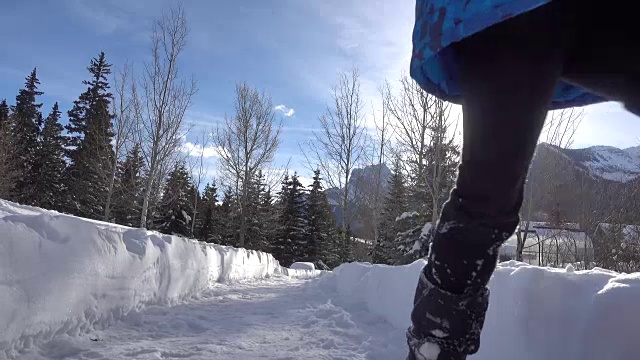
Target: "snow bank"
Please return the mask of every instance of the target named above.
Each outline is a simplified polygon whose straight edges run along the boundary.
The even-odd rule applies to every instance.
[[[304,270],[311,270],[311,271],[315,270],[315,266],[313,263],[309,262],[294,262],[290,267],[291,269]]]
[[[300,277],[318,276],[319,271],[293,270],[282,268],[272,255],[255,251],[208,244],[173,236],[70,216],[0,200],[0,358],[16,356],[24,349],[62,334],[76,335],[98,327],[108,325],[130,312],[152,304],[170,305],[198,295],[216,283],[251,278],[261,278],[276,274]]]
[[[619,274],[606,270],[574,271],[572,267],[565,269],[540,268],[512,261],[500,264],[490,283],[491,301],[481,341],[481,349],[471,360],[509,360],[513,359],[534,360],[545,359],[556,360],[621,360],[640,358],[640,310],[640,273],[630,274]],[[425,262],[420,260],[409,265],[396,267],[361,263],[344,264],[334,270],[332,274],[324,278],[323,282],[336,290],[340,300],[360,307],[364,306],[401,330],[408,328],[414,292],[420,270]]]

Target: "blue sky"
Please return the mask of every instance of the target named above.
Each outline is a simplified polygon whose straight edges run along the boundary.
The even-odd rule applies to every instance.
[[[339,72],[355,65],[360,69],[365,100],[377,97],[376,87],[386,79],[395,80],[406,71],[410,54],[414,0],[256,0],[228,1],[184,0],[191,29],[189,43],[182,60],[183,72],[194,75],[198,82],[199,91],[188,114],[189,121],[199,126],[212,126],[233,110],[234,88],[236,82],[245,81],[270,94],[275,105],[283,105],[278,112],[284,125],[283,142],[274,166],[282,166],[291,158],[291,168],[305,172],[298,144],[310,137],[319,116],[330,99],[330,90]],[[46,113],[54,101],[59,101],[65,113],[71,106],[71,102],[84,90],[81,81],[87,78],[86,66],[91,58],[103,50],[115,68],[128,60],[140,67],[148,52],[148,35],[151,22],[171,0],[104,0],[100,1],[68,0],[5,0],[0,18],[0,97],[12,102],[26,75],[37,65]],[[626,147],[640,145],[640,120],[626,113],[618,104],[609,103],[589,107],[573,146],[607,145]]]

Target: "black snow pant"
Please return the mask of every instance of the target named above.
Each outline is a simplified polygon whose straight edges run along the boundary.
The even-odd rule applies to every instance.
[[[460,74],[463,116],[463,151],[455,188],[443,208],[438,225],[433,233],[427,263],[420,275],[411,316],[412,325],[407,332],[411,360],[462,360],[479,349],[480,334],[488,304],[488,282],[496,266],[499,247],[517,228],[527,172],[557,83],[560,79],[580,86],[609,99],[622,102],[628,110],[640,115],[640,47],[630,5],[619,4],[613,9],[604,9],[593,1],[555,0],[549,4],[484,30],[454,45]],[[440,351],[430,352],[434,343]]]

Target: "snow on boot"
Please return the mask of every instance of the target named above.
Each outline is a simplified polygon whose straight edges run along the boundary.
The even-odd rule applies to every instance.
[[[411,315],[413,325],[407,330],[407,340],[410,350],[409,360],[465,360],[467,355],[477,352],[480,342],[480,334],[484,321],[485,314],[488,307],[489,289],[485,287],[475,294],[453,294],[439,288],[430,281],[425,274],[426,267],[421,273],[416,294],[415,305]]]

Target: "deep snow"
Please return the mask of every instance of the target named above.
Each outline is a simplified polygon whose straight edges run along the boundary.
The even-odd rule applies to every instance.
[[[469,360],[509,360],[513,359],[532,360],[617,360],[640,359],[640,273],[630,274],[619,274],[601,269],[575,272],[570,265],[565,269],[541,268],[511,261],[499,265],[490,283],[491,292],[489,309],[481,339],[480,351]],[[352,308],[363,307],[385,319],[400,333],[408,327],[415,285],[424,261],[420,260],[408,265],[398,267],[357,263],[344,264],[320,280],[335,291]]]
[[[45,343],[61,335],[76,336],[113,323],[130,312],[151,305],[174,305],[195,297],[219,282],[259,278],[280,274],[301,277],[315,276],[320,272],[285,269],[269,254],[208,244],[153,232],[84,219],[0,200],[0,357],[13,357],[30,347]]]
[[[0,201],[0,358],[35,359],[352,359],[403,359],[406,354],[404,332],[408,325],[414,289],[423,260],[399,267],[361,263],[344,264],[330,273],[281,268],[271,255],[240,249],[202,244],[180,238],[50,212]],[[640,274],[621,274],[599,269],[588,271],[542,268],[514,262],[500,264],[491,282],[491,300],[479,353],[469,360],[603,360],[640,359],[640,310]]]

